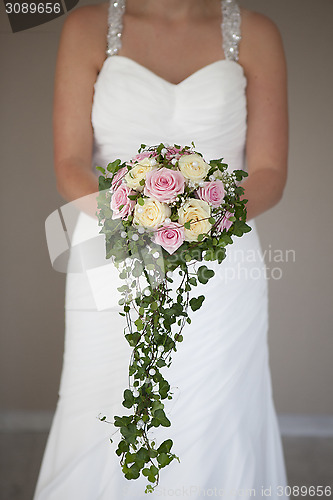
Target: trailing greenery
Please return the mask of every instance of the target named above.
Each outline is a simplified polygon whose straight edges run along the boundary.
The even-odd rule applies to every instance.
[[[122,404],[130,414],[114,417],[114,425],[119,429],[120,439],[116,450],[124,474],[127,479],[137,479],[141,474],[147,478],[146,492],[152,492],[159,482],[160,471],[174,460],[181,461],[173,451],[173,442],[169,438],[159,444],[149,438],[151,428],[170,427],[171,423],[165,411],[165,401],[173,398],[165,369],[171,365],[172,357],[178,346],[184,339],[183,331],[186,323],[191,324],[190,311],[199,310],[205,299],[204,295],[193,296],[192,292],[199,283],[205,285],[215,274],[205,263],[211,261],[222,262],[226,256],[226,245],[232,244],[234,236],[241,236],[251,229],[246,223],[246,200],[240,199],[245,190],[238,184],[247,174],[240,170],[228,174],[226,165],[221,159],[210,161],[209,175],[218,174],[227,187],[223,206],[213,210],[209,221],[212,225],[210,232],[199,236],[198,241],[186,241],[172,254],[152,242],[150,231],[141,231],[134,225],[132,214],[125,220],[112,218],[111,201],[112,193],[110,189],[113,177],[123,167],[132,168],[119,160],[108,164],[107,169],[97,167],[102,174],[99,178],[98,214],[101,233],[105,235],[106,257],[113,260],[124,283],[118,290],[122,296],[119,302],[123,309],[120,313],[126,320],[125,337],[132,350],[129,368],[129,386],[124,391]],[[176,220],[175,215],[183,199],[191,194],[194,189],[187,186],[184,193],[172,207],[171,220]],[[153,149],[158,153],[157,162],[170,169],[170,163],[162,153],[166,145],[161,144]],[[234,214],[228,219],[233,223],[228,230],[218,231],[218,226],[226,212]],[[176,270],[180,276],[180,285],[176,290],[172,288],[173,277]],[[139,193],[132,196],[139,204],[143,204],[143,194]],[[139,151],[147,149],[143,144]]]

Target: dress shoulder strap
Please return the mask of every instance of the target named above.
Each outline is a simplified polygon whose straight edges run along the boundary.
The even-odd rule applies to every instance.
[[[241,32],[240,27],[241,21],[240,10],[238,5],[235,0],[221,0],[222,12],[223,18],[221,27],[223,36],[223,48],[226,59],[234,60],[237,61],[239,54],[239,42],[241,38]],[[106,55],[112,56],[117,54],[121,47],[121,40],[123,25],[123,15],[125,11],[125,0],[109,0],[108,17],[108,23],[107,46]]]
[[[221,26],[223,39],[223,46],[225,58],[231,60],[238,61],[239,55],[239,43],[241,39],[241,18],[239,6],[235,0],[221,0],[222,8],[222,15],[223,17]]]
[[[123,16],[125,9],[125,0],[109,0],[108,15],[108,23],[107,46],[106,55],[112,56],[117,54],[121,47],[121,40],[123,25]]]

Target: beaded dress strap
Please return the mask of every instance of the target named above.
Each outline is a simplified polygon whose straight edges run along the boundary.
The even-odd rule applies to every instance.
[[[241,32],[240,27],[241,19],[239,5],[233,0],[221,0],[221,4],[223,19],[221,26],[223,37],[223,46],[225,58],[236,61],[238,60],[239,52],[239,42],[241,38]],[[110,0],[108,11],[108,23],[107,46],[106,55],[112,56],[117,54],[121,47],[121,40],[123,25],[123,15],[125,11],[125,0]]]
[[[231,60],[238,61],[239,55],[239,43],[241,39],[241,19],[240,10],[238,5],[236,1],[232,0],[221,0],[222,8],[222,12],[223,18],[221,26],[223,38],[223,46],[225,58]]]
[[[110,0],[108,11],[108,23],[107,46],[106,55],[112,56],[117,54],[121,47],[121,40],[123,25],[123,15],[125,11],[125,0]]]

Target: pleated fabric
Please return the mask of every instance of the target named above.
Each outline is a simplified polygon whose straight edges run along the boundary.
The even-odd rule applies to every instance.
[[[267,286],[264,261],[254,221],[251,220],[252,231],[227,247],[227,259],[221,263],[207,263],[216,273],[206,285],[199,284],[193,291],[194,296],[205,295],[201,309],[191,313],[192,321],[183,331],[184,341],[180,343],[170,368],[164,368],[164,375],[171,384],[175,396],[164,405],[172,424],[170,428],[158,428],[151,431],[158,444],[169,437],[174,441],[173,450],[180,458],[161,471],[160,484],[151,497],[222,498],[227,499],[261,497],[269,488],[271,500],[289,498],[280,492],[287,484],[283,452],[272,392],[267,336],[268,324]],[[122,283],[114,272],[105,290],[113,289],[107,307],[99,308],[98,289],[105,287],[108,274],[92,269],[67,275],[65,316],[66,322],[64,360],[58,403],[47,445],[35,494],[34,500],[116,500],[129,498],[145,499],[146,478],[129,481],[124,478],[115,451],[119,437],[112,424],[99,421],[98,416],[106,415],[110,422],[115,415],[125,415],[127,410],[121,405],[124,388],[128,388],[128,368],[131,351],[124,336],[125,319],[119,315],[118,294],[117,289]],[[201,69],[178,85],[171,84],[127,57],[115,56],[106,59],[96,81],[92,113],[95,138],[92,168],[103,166],[117,158],[124,161],[134,155],[141,144],[153,145],[161,142],[184,145],[193,141],[206,160],[223,157],[231,169],[245,168],[244,153],[246,133],[246,80],[242,67],[235,61],[220,60]],[[81,212],[73,236],[72,243],[97,229],[95,220]],[[177,275],[172,288],[177,288]]]

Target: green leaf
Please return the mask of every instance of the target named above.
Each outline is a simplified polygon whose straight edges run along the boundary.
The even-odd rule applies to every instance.
[[[143,330],[144,326],[144,324],[141,318],[138,318],[138,319],[134,321],[134,322],[136,326],[139,331]]]
[[[159,394],[160,392],[161,399],[165,399],[167,396],[170,389],[170,384],[164,379],[162,379],[159,383]]]
[[[236,221],[235,221],[232,227],[233,227],[233,232],[236,236],[241,237],[243,234],[248,232],[251,231],[251,227],[247,225],[244,221],[238,220]]]
[[[141,197],[139,197],[138,200],[137,199],[139,205],[143,206],[144,204],[144,199]]]
[[[113,181],[109,178],[104,178],[103,176],[99,176],[98,181],[99,179],[99,191],[104,191],[110,189],[112,182]]]
[[[156,362],[156,366],[160,368],[164,366],[166,366],[166,362],[162,359],[160,359]]]
[[[120,159],[116,159],[115,161],[108,164],[107,169],[110,172],[114,174],[118,169],[118,167],[121,163],[121,161]]]
[[[167,418],[163,409],[157,409],[154,414],[154,419],[156,419],[161,425],[165,427],[169,427],[171,424],[171,423],[168,418]]]
[[[131,408],[133,406],[134,402],[134,397],[132,391],[128,389],[127,388],[124,392],[124,397],[123,406],[127,408]]]
[[[205,298],[203,295],[202,295],[197,298],[192,298],[189,302],[190,305],[192,310],[194,311],[198,310],[201,306]]]
[[[150,456],[149,458],[149,453],[147,449],[143,447],[141,447],[136,454],[139,459],[144,462],[149,462]]]
[[[234,170],[233,173],[235,176],[237,181],[241,181],[243,178],[248,176],[248,173],[242,170]]]
[[[189,230],[190,228],[190,222],[185,222],[184,224],[184,228]]]
[[[160,467],[164,467],[168,465],[172,460],[172,457],[170,457],[165,453],[161,453],[157,458],[158,463],[160,464]]]
[[[200,283],[205,284],[209,281],[209,279],[213,277],[215,273],[213,270],[210,269],[209,270],[207,266],[203,265],[201,266],[200,266],[197,272],[198,279]]]
[[[105,172],[105,168],[98,166],[94,167],[97,169],[95,170],[98,170],[104,174],[105,174],[106,170]]]
[[[136,440],[136,437],[138,433],[138,430],[134,424],[129,424],[129,425],[125,427],[125,426],[120,428],[121,433],[124,437],[125,441],[130,444],[134,444]]]
[[[164,404],[160,401],[154,401],[152,407],[152,412],[153,416],[155,412],[156,411],[160,409],[163,409],[164,408]]]
[[[171,439],[167,439],[158,447],[157,451],[160,453],[169,453],[173,444],[173,442]]]

